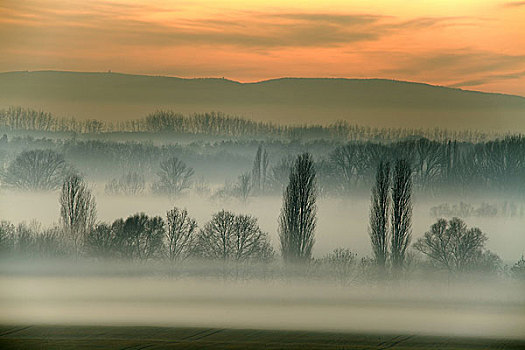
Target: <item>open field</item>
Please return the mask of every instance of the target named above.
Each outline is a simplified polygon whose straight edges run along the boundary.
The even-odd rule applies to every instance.
[[[90,348],[109,349],[257,349],[427,349],[431,348],[440,349],[524,349],[525,341],[514,340],[419,336],[409,335],[363,334],[293,331],[247,330],[204,328],[129,327],[94,327],[36,326],[20,327],[0,326],[0,346],[4,349],[26,349],[30,348],[47,349],[55,348],[66,349],[86,349]]]
[[[0,325],[37,326],[25,329],[4,327],[0,340],[5,344],[27,346],[36,345],[49,336],[49,347],[78,346],[98,343],[101,349],[116,346],[124,339],[130,342],[127,346],[192,345],[198,349],[209,342],[221,348],[242,348],[251,342],[260,346],[290,341],[289,348],[302,348],[302,343],[326,344],[326,348],[342,348],[350,343],[365,347],[388,348],[401,339],[407,348],[420,348],[438,341],[419,336],[434,337],[451,348],[482,348],[483,344],[502,345],[525,344],[525,301],[522,291],[523,285],[500,280],[472,281],[406,281],[391,283],[366,283],[345,285],[297,278],[246,279],[218,278],[171,278],[150,273],[148,277],[125,277],[123,271],[114,276],[99,276],[86,272],[82,274],[78,271],[68,277],[30,273],[4,274],[0,279]],[[113,326],[154,327],[170,327],[175,328],[118,328]],[[223,329],[258,329],[267,331],[227,331]],[[75,326],[80,328],[52,328],[57,325]],[[96,325],[102,328],[82,328],[87,325]],[[516,340],[494,342],[490,339]],[[383,334],[374,337],[362,334]],[[303,333],[289,333],[300,329]],[[469,336],[472,340],[458,340]],[[270,332],[277,329],[284,332]]]

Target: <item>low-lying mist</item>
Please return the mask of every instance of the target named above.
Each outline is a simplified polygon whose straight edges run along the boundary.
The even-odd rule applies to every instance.
[[[61,267],[58,275],[48,274],[58,266],[49,265],[35,269],[18,267],[17,274],[6,273],[5,264],[0,277],[0,324],[134,325],[329,331],[487,337],[492,338],[523,338],[525,323],[525,298],[522,284],[515,281],[496,279],[429,279],[361,281],[343,285],[327,278],[313,279],[286,273],[278,278],[265,276],[260,270],[257,278],[238,278],[216,275],[217,267],[200,267],[201,271],[208,269],[216,277],[185,277],[181,270],[169,276],[158,272],[168,269],[153,265],[128,266],[106,265],[79,266],[78,262],[75,266]]]
[[[342,124],[310,131],[322,139],[304,139],[304,134],[273,128],[290,139],[247,140],[243,132],[244,121],[215,115],[184,119],[172,113],[157,113],[142,122],[194,125],[190,121],[204,121],[202,135],[215,128],[232,139],[178,143],[176,134],[159,134],[164,141],[157,144],[146,142],[129,123],[129,142],[100,136],[97,140],[68,138],[40,139],[11,135],[0,138],[0,311],[0,325],[124,325],[275,329],[522,338],[525,325],[525,269],[524,250],[525,205],[523,188],[525,140],[519,136],[486,141],[480,133],[456,140],[436,130],[433,141],[393,129],[378,139],[365,130]],[[264,139],[259,126],[250,124],[251,133]],[[323,140],[321,133],[338,134]]]

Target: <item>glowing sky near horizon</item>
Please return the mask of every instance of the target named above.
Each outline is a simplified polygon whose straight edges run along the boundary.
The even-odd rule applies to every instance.
[[[36,70],[114,71],[127,73],[195,77],[223,77],[240,81],[255,81],[286,76],[313,77],[383,78],[414,81],[477,90],[525,95],[525,1],[452,0],[434,1],[405,1],[392,0],[362,1],[342,0],[322,1],[288,0],[242,1],[238,0],[152,1],[0,0],[0,71]]]

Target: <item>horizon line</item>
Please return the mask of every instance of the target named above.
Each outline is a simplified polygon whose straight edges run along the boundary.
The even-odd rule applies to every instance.
[[[205,77],[184,77],[171,75],[153,74],[128,73],[110,70],[106,71],[82,71],[68,70],[46,69],[39,69],[35,70],[25,70],[3,71],[0,74],[19,73],[69,73],[92,74],[108,74],[134,76],[152,77],[167,78],[185,80],[221,80],[241,85],[255,84],[288,79],[321,80],[380,80],[401,83],[423,85],[436,88],[442,88],[467,92],[517,97],[525,99],[525,96],[515,94],[487,91],[466,89],[458,87],[448,86],[425,82],[405,80],[390,78],[369,77],[365,78],[333,77],[310,77],[286,76],[249,81],[240,81],[224,77],[215,77],[211,76]]]

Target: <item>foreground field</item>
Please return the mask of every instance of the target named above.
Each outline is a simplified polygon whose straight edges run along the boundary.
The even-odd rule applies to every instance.
[[[525,324],[523,285],[509,281],[495,280],[481,282],[411,281],[384,283],[339,285],[330,282],[299,279],[279,279],[247,280],[227,278],[197,278],[139,277],[95,276],[77,271],[75,276],[45,276],[13,275],[0,277],[0,325],[41,326],[63,325],[140,326],[185,328],[248,329],[349,333],[356,334],[406,334],[432,336],[525,340],[523,331]]]
[[[419,336],[409,335],[391,335],[285,331],[216,329],[217,328],[172,328],[150,327],[78,327],[44,326],[14,327],[0,326],[0,348],[5,349],[26,349],[30,348],[47,349],[55,348],[66,349],[86,349],[90,348],[111,349],[200,349],[204,348],[211,349],[392,349],[427,349],[431,348],[442,349],[524,349],[525,341],[515,340]]]

